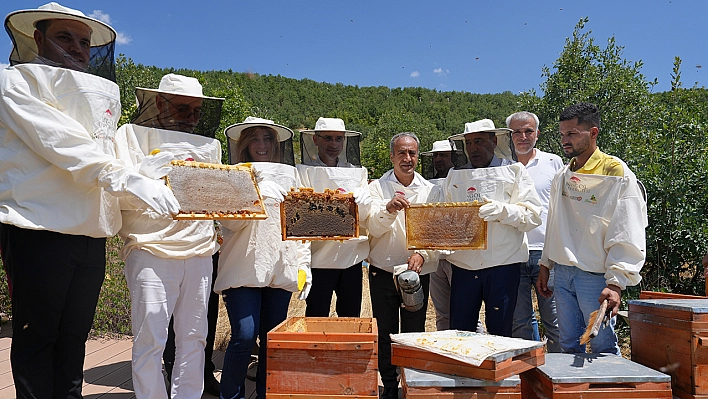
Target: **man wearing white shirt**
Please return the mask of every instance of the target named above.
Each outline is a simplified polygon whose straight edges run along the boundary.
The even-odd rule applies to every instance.
[[[522,111],[510,115],[506,120],[506,124],[511,130],[511,138],[518,161],[523,164],[534,182],[535,188],[541,202],[541,214],[542,224],[527,233],[529,249],[529,260],[521,266],[517,301],[514,316],[512,336],[529,340],[540,340],[538,324],[533,306],[532,294],[539,272],[539,262],[543,248],[546,226],[546,219],[550,194],[551,182],[557,171],[563,167],[562,159],[554,154],[547,153],[535,148],[540,132],[538,128],[539,121],[537,116],[530,112]],[[539,312],[543,324],[549,352],[560,352],[560,347],[555,300],[554,295],[549,298],[537,294]],[[549,285],[553,286],[551,277]]]
[[[370,247],[369,262],[369,278],[373,315],[377,319],[379,346],[378,364],[384,388],[381,398],[398,398],[398,384],[396,366],[391,364],[391,343],[390,334],[399,333],[399,319],[401,332],[424,332],[429,288],[429,274],[437,269],[438,259],[433,251],[416,251],[408,250],[406,245],[405,208],[414,203],[441,202],[442,195],[439,187],[427,181],[415,171],[418,162],[419,150],[419,140],[414,133],[399,133],[392,138],[390,144],[390,158],[394,167],[377,180],[370,182],[371,195],[374,201],[369,219]],[[424,300],[422,308],[416,311],[402,310],[400,296],[393,279],[395,266],[403,266],[420,274],[421,286],[424,293]]]

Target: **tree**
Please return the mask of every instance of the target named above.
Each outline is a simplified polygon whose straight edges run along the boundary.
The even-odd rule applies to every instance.
[[[642,61],[630,62],[622,57],[622,48],[610,37],[604,50],[596,45],[590,31],[582,32],[588,19],[584,18],[576,25],[571,38],[567,38],[564,50],[551,68],[544,67],[542,72],[546,79],[540,86],[541,97],[533,90],[522,94],[519,103],[521,108],[537,113],[541,122],[541,131],[557,132],[558,115],[567,106],[584,100],[598,105],[601,113],[601,127],[597,145],[605,152],[623,159],[646,186],[648,197],[647,259],[642,272],[644,289],[703,294],[703,272],[699,261],[706,250],[708,228],[705,224],[708,200],[708,188],[704,183],[705,171],[708,167],[708,149],[704,131],[707,125],[706,90],[696,88],[682,89],[680,79],[680,59],[676,58],[671,92],[652,96],[651,89],[657,82],[647,82],[641,73]],[[556,134],[550,133],[540,147],[560,153]]]
[[[563,109],[572,104],[580,102],[591,102],[599,107],[601,114],[601,132],[597,142],[602,150],[627,160],[633,168],[631,153],[637,148],[626,144],[642,140],[643,133],[646,128],[646,117],[654,114],[650,91],[656,82],[648,83],[640,72],[643,61],[630,62],[622,57],[623,47],[616,45],[614,37],[608,39],[605,49],[596,45],[594,40],[590,35],[592,31],[582,32],[588,21],[587,17],[580,20],[574,29],[572,36],[566,39],[565,46],[560,56],[553,64],[553,69],[543,66],[541,75],[547,79],[539,86],[543,97],[538,97],[535,90],[523,93],[519,102],[520,108],[534,112],[539,116],[542,132],[548,132],[545,142],[540,143],[541,148],[560,153],[560,148],[552,138],[558,127],[558,116]]]
[[[672,76],[671,91],[657,98],[657,109],[653,127],[646,132],[647,151],[642,152],[640,159],[641,168],[637,173],[645,184],[649,195],[649,219],[650,227],[647,232],[647,262],[642,273],[648,286],[675,292],[705,295],[704,275],[700,260],[705,253],[708,240],[708,188],[705,183],[705,172],[708,168],[708,141],[704,133],[708,124],[708,107],[703,96],[705,91],[697,88],[685,89],[681,85],[680,59],[676,56]]]
[[[393,166],[390,161],[390,140],[395,134],[403,132],[414,132],[420,141],[420,151],[432,147],[432,143],[443,135],[437,129],[434,123],[428,119],[414,114],[395,110],[382,114],[376,123],[363,138],[361,147],[362,155],[362,165],[368,169],[370,179],[378,178]],[[420,161],[417,170],[420,174]]]

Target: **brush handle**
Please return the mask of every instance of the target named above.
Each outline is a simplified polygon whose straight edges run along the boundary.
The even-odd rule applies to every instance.
[[[607,311],[608,302],[606,298],[601,304],[597,314],[597,316],[593,324],[591,329],[590,338],[595,338],[598,334]]]

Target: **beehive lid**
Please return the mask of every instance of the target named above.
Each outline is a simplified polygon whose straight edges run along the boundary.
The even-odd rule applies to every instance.
[[[407,387],[435,387],[448,388],[471,387],[517,387],[520,383],[520,378],[518,375],[507,378],[497,382],[493,381],[483,380],[464,377],[437,373],[409,368],[404,368],[404,376]]]
[[[577,383],[606,383],[613,382],[617,383],[660,382],[671,382],[670,376],[618,356],[610,354],[581,354],[547,353],[545,357],[545,364],[538,367],[538,371],[554,384]]]
[[[657,308],[661,308],[696,313],[708,313],[708,298],[706,299],[649,299],[631,300],[627,303],[631,305],[643,306]]]

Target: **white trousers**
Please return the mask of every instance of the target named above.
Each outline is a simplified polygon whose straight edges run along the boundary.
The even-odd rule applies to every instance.
[[[132,353],[132,375],[135,394],[137,399],[168,399],[162,372],[162,355],[167,341],[170,318],[174,315],[174,324],[176,351],[172,379],[171,398],[196,399],[201,398],[203,387],[204,352],[208,327],[207,322],[207,308],[211,284],[212,256],[198,256],[187,259],[166,259],[157,257],[143,250],[132,250],[125,261],[125,274],[131,297],[132,330],[134,338]]]

